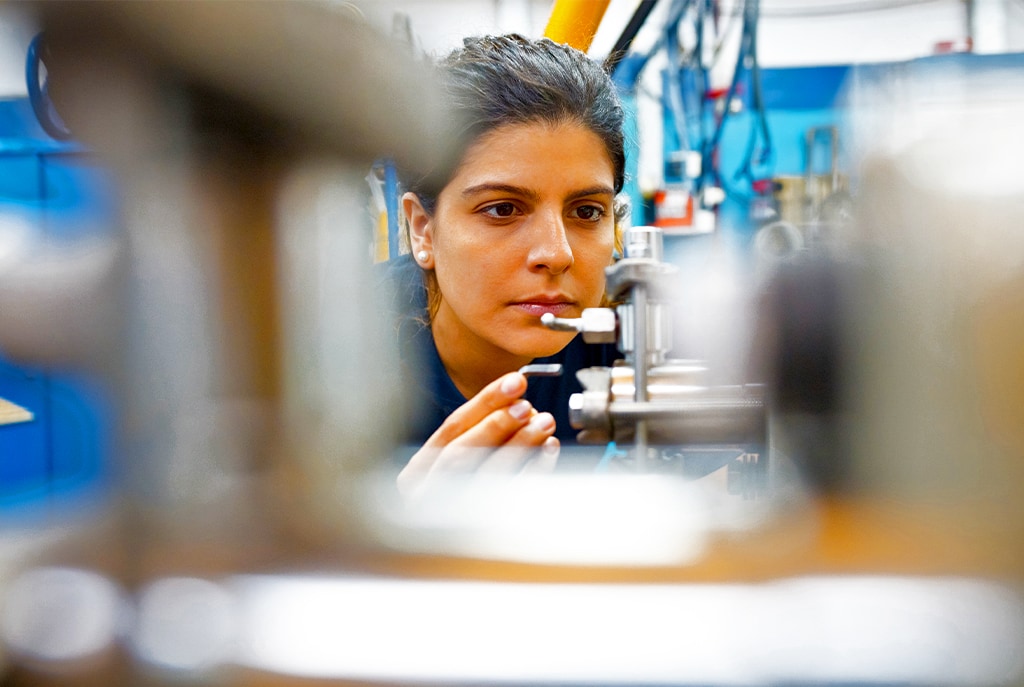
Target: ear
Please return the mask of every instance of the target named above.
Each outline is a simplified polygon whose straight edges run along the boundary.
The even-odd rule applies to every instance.
[[[415,193],[408,192],[402,195],[402,207],[409,231],[409,240],[411,253],[418,264],[425,269],[432,269],[434,265],[432,238],[433,224],[432,219],[423,206],[419,198]],[[422,252],[426,253],[426,259],[422,260],[417,257]]]

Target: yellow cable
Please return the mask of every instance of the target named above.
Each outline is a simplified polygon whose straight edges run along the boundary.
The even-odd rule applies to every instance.
[[[588,50],[611,0],[555,0],[544,35],[555,42],[567,44],[584,52]]]

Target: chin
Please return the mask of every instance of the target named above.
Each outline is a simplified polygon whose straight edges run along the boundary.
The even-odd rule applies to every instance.
[[[574,337],[574,333],[557,332],[546,330],[524,335],[514,351],[518,355],[535,359],[553,355],[565,348]]]

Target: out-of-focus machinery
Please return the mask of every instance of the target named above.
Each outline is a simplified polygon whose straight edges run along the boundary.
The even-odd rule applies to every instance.
[[[633,442],[628,457],[638,472],[665,470],[666,465],[686,460],[687,448],[705,458],[710,452],[718,456],[712,467],[730,464],[730,489],[747,494],[764,487],[767,474],[767,401],[763,384],[716,385],[709,382],[708,369],[699,361],[667,358],[673,346],[671,319],[678,267],[664,260],[662,231],[656,227],[630,227],[624,234],[624,256],[606,271],[607,294],[617,307],[585,309],[580,318],[572,319],[545,315],[541,321],[551,329],[578,331],[588,343],[616,343],[625,358],[613,367],[591,367],[577,373],[584,390],[570,398],[570,420],[584,443]]]
[[[766,379],[780,403],[768,417],[759,388],[724,388],[696,368],[677,377],[666,351],[670,270],[658,252],[656,234],[634,229],[625,257],[608,275],[620,308],[568,324],[607,338],[616,331],[628,359],[620,367],[594,370],[576,409],[582,427],[597,437],[653,448],[659,443],[763,440],[765,418],[780,421],[786,442],[823,461],[850,457],[845,478],[775,511],[667,476],[640,450],[646,473],[513,479],[520,491],[491,490],[483,480],[416,511],[383,508],[385,490],[373,491],[367,473],[384,459],[389,398],[379,356],[384,344],[366,281],[368,251],[353,250],[348,222],[363,206],[359,187],[375,139],[426,147],[406,152],[424,164],[435,159],[434,141],[411,135],[434,110],[428,79],[376,39],[312,5],[285,3],[39,3],[56,58],[48,66],[68,120],[122,176],[125,225],[116,247],[130,273],[92,290],[77,271],[53,293],[109,295],[64,310],[82,319],[26,330],[22,354],[36,356],[44,333],[57,343],[43,353],[66,362],[95,350],[118,383],[124,414],[118,466],[127,471],[106,509],[52,513],[27,554],[3,539],[0,579],[0,669],[4,685],[58,685],[535,684],[590,685],[1018,685],[1024,672],[1024,567],[1021,562],[1023,460],[1020,187],[1020,89],[995,91],[998,108],[948,106],[932,117],[936,93],[957,94],[959,88],[905,90],[889,131],[874,132],[875,155],[864,168],[866,205],[851,273],[835,301],[852,414],[815,417],[811,386],[771,383],[818,371],[802,353],[812,330],[792,326],[767,349],[787,356]],[[797,273],[775,293],[796,324],[819,322],[788,297],[808,288]],[[348,87],[323,91],[325,63],[350,65]],[[13,318],[43,311],[23,300],[21,308],[0,308],[1,334],[11,338]],[[104,331],[86,351],[66,332],[78,322]],[[277,304],[281,326],[262,327],[251,311]],[[935,125],[907,143],[908,119]],[[338,170],[338,161],[359,158],[359,175]]]

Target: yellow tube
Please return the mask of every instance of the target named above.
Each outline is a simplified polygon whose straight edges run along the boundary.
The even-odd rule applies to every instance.
[[[565,43],[584,52],[588,50],[611,0],[555,0],[544,35],[557,43]]]

